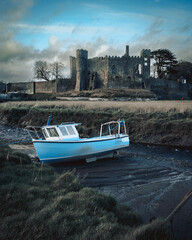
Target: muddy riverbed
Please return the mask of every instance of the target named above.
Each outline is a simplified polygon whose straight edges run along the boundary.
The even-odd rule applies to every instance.
[[[109,194],[114,197],[118,202],[126,204],[135,209],[140,213],[144,221],[147,222],[154,217],[159,217],[166,218],[192,187],[192,152],[185,150],[171,149],[164,147],[141,146],[140,144],[132,143],[129,148],[121,153],[119,159],[107,159],[94,162],[88,164],[84,163],[68,164],[57,166],[55,168],[57,172],[61,173],[65,171],[75,169],[83,180],[83,185],[92,187],[98,191],[104,193]],[[192,198],[175,214],[173,221],[173,229],[176,239],[192,239]],[[24,141],[30,138],[24,130],[8,126],[0,125],[0,136],[1,144],[8,142],[18,141],[20,139]],[[27,153],[33,158],[37,155],[32,145],[18,145],[12,144],[12,148],[18,148]]]

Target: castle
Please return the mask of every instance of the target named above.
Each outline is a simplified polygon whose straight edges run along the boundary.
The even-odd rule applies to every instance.
[[[4,84],[0,82],[0,92],[12,92],[33,94],[36,93],[49,93],[53,94],[65,92],[71,90],[79,91],[84,90],[92,90],[101,88],[106,89],[116,89],[133,88],[131,89],[143,88],[147,89],[155,93],[158,99],[192,99],[192,84],[175,81],[171,80],[155,78],[150,77],[150,49],[143,49],[141,52],[140,57],[134,56],[129,56],[129,47],[127,44],[125,54],[121,57],[111,57],[113,56],[97,57],[88,59],[88,51],[81,49],[76,50],[76,57],[70,57],[70,78],[58,79],[48,82],[44,81],[40,82],[21,82]]]
[[[140,57],[132,56],[129,55],[129,47],[127,44],[126,49],[126,53],[121,57],[115,57],[108,56],[102,57],[96,57],[88,60],[88,51],[81,49],[76,50],[76,57],[70,57],[70,75],[71,81],[75,83],[75,91],[88,90],[92,90],[98,88],[144,88],[145,81],[150,78],[150,49],[143,49],[141,52]]]

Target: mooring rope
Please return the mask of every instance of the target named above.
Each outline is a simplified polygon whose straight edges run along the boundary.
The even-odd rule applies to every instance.
[[[26,139],[28,140],[25,140],[13,142],[8,143],[0,145],[0,147],[7,146],[12,144],[16,144],[29,141],[33,141],[30,139]]]

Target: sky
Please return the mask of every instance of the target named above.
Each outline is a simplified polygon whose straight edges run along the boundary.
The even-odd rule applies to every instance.
[[[130,55],[139,56],[141,49],[147,49],[156,50],[162,48],[168,49],[174,53],[178,60],[188,61],[192,62],[192,0],[102,0],[41,0],[0,0],[0,81],[7,82],[21,82],[34,81],[34,74],[33,70],[35,61],[41,60],[46,61],[51,63],[57,61],[63,63],[65,67],[64,72],[64,77],[70,77],[69,66],[69,56],[76,56],[76,49],[87,49],[89,58],[108,55],[111,56],[122,56],[125,52],[125,46],[130,45]]]

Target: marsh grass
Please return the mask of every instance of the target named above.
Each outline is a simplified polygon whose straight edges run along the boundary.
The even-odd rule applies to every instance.
[[[160,112],[165,113],[175,113],[190,114],[191,116],[192,110],[192,106],[191,101],[131,101],[127,102],[115,101],[97,101],[91,102],[93,101],[30,101],[26,102],[13,102],[1,103],[1,109],[23,108],[24,109],[38,108],[41,109],[57,109],[64,110],[62,109],[79,110],[88,110],[113,111],[133,112],[148,113]]]
[[[66,172],[60,175],[56,174],[53,168],[46,165],[34,164],[27,162],[24,166],[14,158],[7,159],[7,153],[15,154],[25,158],[24,154],[11,152],[11,148],[1,148],[0,185],[0,240],[15,239],[15,240],[22,239],[81,239],[83,240],[94,239],[159,239],[161,238],[147,238],[150,236],[157,236],[160,231],[162,236],[166,237],[161,239],[172,239],[167,237],[171,233],[166,229],[164,233],[162,228],[163,222],[158,225],[141,225],[141,220],[138,214],[125,205],[119,205],[114,198],[107,195],[101,194],[88,187],[83,187],[81,179],[73,172]],[[41,174],[37,174],[40,170]]]

